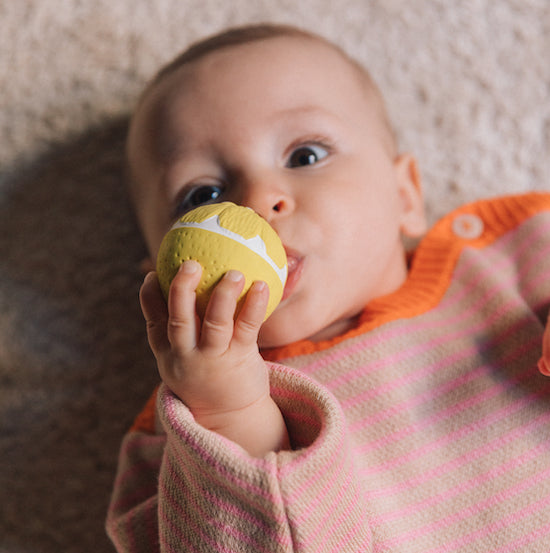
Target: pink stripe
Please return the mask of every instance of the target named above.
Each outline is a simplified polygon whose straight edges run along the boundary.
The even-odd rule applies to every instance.
[[[344,493],[350,486],[352,482],[348,466],[341,466],[344,479],[323,479],[323,486],[319,488],[317,493],[314,499],[308,498],[307,503],[294,518],[294,524],[298,526],[305,522],[309,519],[313,518],[318,520],[317,525],[312,529],[312,533],[316,535],[321,531],[319,526],[325,526],[329,518],[331,518],[333,509],[342,501]],[[337,492],[331,501],[330,505],[326,506],[326,502],[337,484]],[[324,517],[319,515],[324,511]]]
[[[448,550],[456,550],[460,547],[464,547],[470,545],[475,542],[482,540],[487,544],[487,537],[495,534],[501,529],[505,528],[511,524],[516,527],[520,525],[521,519],[547,509],[550,505],[550,497],[546,497],[531,503],[519,511],[512,512],[496,521],[468,534],[463,535],[451,542],[448,542],[444,545],[445,549],[443,549],[439,546],[423,552],[426,553]]]
[[[322,425],[317,440],[310,446],[302,451],[288,462],[279,467],[278,474],[279,478],[284,478],[290,473],[310,462],[312,458],[318,457],[320,450],[323,454],[323,449],[328,449],[325,443],[327,432],[334,438],[337,438],[337,442],[329,451],[330,454],[323,465],[319,470],[325,470],[330,466],[334,464],[340,450],[344,444],[344,433],[342,427],[343,417],[339,404],[319,406],[319,402],[324,398],[317,396],[317,403],[312,402],[311,406],[318,415]],[[317,475],[312,475],[310,480],[304,482],[303,486],[287,499],[294,502],[296,496],[300,496],[304,488],[308,487]],[[313,386],[318,387],[318,383],[313,383]],[[300,401],[303,396],[297,396]],[[323,393],[329,395],[328,390]]]
[[[353,506],[360,503],[362,498],[358,494],[357,489],[350,497],[347,487],[339,491],[339,495],[332,503],[329,510],[322,519],[318,520],[317,525],[308,532],[308,537],[301,543],[303,550],[322,551],[327,551],[327,541],[332,537],[340,533],[342,526],[347,526],[354,511]],[[330,550],[341,551],[345,549],[348,543],[342,539]],[[367,525],[369,521],[363,520],[363,524]],[[345,498],[347,502],[337,501]]]
[[[177,536],[178,545],[181,546],[177,549],[193,552],[191,553],[200,553],[200,551],[193,545],[188,537],[182,531],[182,524],[174,524],[167,514],[162,507],[159,511],[160,520],[164,526],[169,528],[169,532],[163,531],[159,532],[159,537],[162,549],[170,552],[171,553],[179,553],[166,539],[174,535]],[[205,541],[211,541],[204,537],[204,534],[201,528],[191,519],[186,521],[185,527],[188,531],[188,535],[191,529],[196,535],[200,535]],[[172,498],[167,493],[166,500],[170,503],[172,502]],[[180,547],[184,545],[184,549]],[[215,551],[219,551],[216,547]]]
[[[277,525],[286,524],[286,518],[284,514],[283,506],[280,498],[276,498],[267,491],[262,490],[263,493],[257,494],[254,490],[258,488],[256,486],[252,491],[249,486],[243,486],[235,479],[230,486],[228,482],[221,479],[216,482],[219,488],[225,490],[228,494],[233,496],[239,501],[262,514],[265,518],[274,520]],[[199,473],[203,479],[205,476],[205,467],[202,465],[196,465],[194,457],[183,450],[180,457],[173,463],[177,467],[189,467],[188,474],[195,472]],[[178,474],[179,484],[183,489],[186,485]],[[279,505],[280,511],[278,515],[274,510],[275,505]],[[266,503],[260,503],[255,496],[260,496]]]
[[[189,504],[194,506],[200,511],[204,518],[206,518],[206,513],[193,498],[204,497],[208,499],[209,503],[215,505],[219,511],[232,514],[236,520],[243,520],[252,525],[256,528],[255,532],[260,531],[266,537],[274,542],[284,545],[289,545],[289,538],[285,539],[280,536],[275,528],[264,520],[253,516],[249,511],[241,509],[236,504],[223,500],[210,491],[205,489],[199,485],[199,482],[194,479],[188,478],[184,483],[177,468],[170,465],[171,473],[171,479],[178,484],[178,489],[186,491]],[[264,510],[263,513],[264,518],[268,518],[274,522],[274,526],[280,527],[282,521],[286,526],[286,518],[277,517],[273,511],[268,511]],[[257,511],[262,512],[260,509],[254,509]]]
[[[528,430],[532,431],[542,424],[546,424],[550,418],[550,413],[544,413],[526,425],[518,427],[506,434],[497,437],[493,440],[485,443],[482,447],[470,450],[456,458],[425,471],[415,477],[411,475],[407,477],[406,484],[391,485],[384,488],[380,488],[370,494],[371,497],[391,496],[396,494],[396,488],[400,490],[407,489],[424,485],[428,482],[448,476],[453,472],[460,470],[462,467],[479,459],[485,457],[514,442],[518,437],[521,438]],[[416,509],[417,504],[415,503],[396,511],[385,514],[384,519],[389,518],[391,519],[400,517],[411,509]],[[459,494],[461,484],[457,484],[456,488],[451,488],[441,494],[448,494],[453,489],[458,489]],[[427,501],[431,503],[433,499],[434,505],[438,500],[439,496],[434,496]]]
[[[186,505],[194,507],[196,517],[187,516],[171,493],[171,488],[166,488],[161,484],[163,492],[163,497],[169,501],[172,510],[180,521],[185,520],[185,526],[192,525],[195,532],[201,535],[203,539],[214,546],[218,546],[220,551],[232,551],[224,546],[224,540],[219,538],[214,540],[206,533],[204,523],[209,527],[215,527],[220,533],[249,544],[257,551],[270,552],[270,550],[262,548],[259,542],[248,535],[229,525],[221,523],[206,512],[195,499],[196,495],[190,494],[190,488],[185,486],[181,481],[179,472],[169,465],[169,480],[178,483],[177,489],[186,494]],[[281,540],[281,536],[270,526],[257,519],[255,521],[256,533],[259,526],[263,533],[262,538],[266,538],[283,545],[290,545],[289,540]],[[233,512],[238,512],[238,516],[234,518],[236,522],[248,517],[250,520],[250,514],[233,507]],[[213,503],[222,512],[228,512],[227,506],[232,506],[218,499]],[[200,488],[195,487],[196,493],[204,493]],[[204,524],[198,525],[194,520],[201,520]]]
[[[300,514],[293,518],[293,525],[299,527],[309,521],[317,519],[317,523],[310,530],[307,537],[301,544],[301,548],[308,549],[315,547],[316,551],[339,552],[348,548],[350,544],[350,536],[356,537],[366,531],[370,523],[359,516],[356,523],[331,549],[327,549],[327,541],[336,534],[338,534],[342,526],[348,525],[356,510],[355,506],[363,505],[364,498],[360,497],[359,489],[352,484],[356,479],[352,476],[353,472],[348,454],[340,471],[345,477],[343,481],[335,481],[330,475],[325,485],[318,493],[315,502],[308,498],[306,507],[302,509]],[[337,488],[337,494],[327,504],[329,494],[335,484]],[[324,511],[323,517],[318,516]],[[367,543],[370,544],[370,538]]]
[[[317,412],[319,412],[319,408],[317,402],[308,396],[299,391],[295,391],[291,389],[274,386],[271,387],[272,397],[279,398],[292,401],[296,401],[303,405],[308,407]],[[318,383],[311,381],[312,384],[316,387],[318,387]],[[311,379],[307,379],[308,381]]]
[[[341,468],[336,462],[337,457],[341,456],[341,448],[339,444],[335,444],[333,449],[329,458],[325,460],[321,455],[318,460],[326,461],[320,466],[316,467],[316,471],[312,471],[308,473],[308,477],[303,479],[300,484],[293,491],[287,495],[286,500],[287,505],[291,505],[299,503],[303,500],[303,496],[312,490],[316,489],[319,484],[320,478],[326,479],[326,476]],[[310,499],[311,502],[318,501],[319,496],[322,494],[322,489]]]
[[[351,397],[342,403],[345,409],[349,409],[367,401],[371,401],[375,398],[389,393],[413,382],[421,381],[430,374],[440,372],[459,361],[466,359],[493,346],[492,342],[503,343],[509,336],[517,333],[524,325],[524,321],[518,321],[515,326],[510,327],[501,335],[489,342],[480,350],[475,344],[443,360],[425,366],[423,370],[416,370],[400,379],[396,379],[376,388],[371,389],[366,392]],[[362,426],[374,425],[391,416],[409,410],[426,396],[438,396],[446,392],[449,386],[463,384],[471,379],[469,375],[462,375],[453,380],[445,382],[438,388],[430,389],[427,393],[392,406],[384,411],[379,411],[373,416],[369,416],[354,422],[350,429],[355,430]],[[509,307],[504,305],[501,310],[495,312],[488,321],[482,321],[475,326],[468,326],[462,331],[449,336],[443,336],[426,344],[414,349],[414,355],[419,355],[449,341],[455,342],[484,328],[486,324],[490,324],[502,318]],[[390,358],[386,360],[390,364],[397,364],[398,360]],[[474,376],[483,371],[483,367],[479,367]],[[503,361],[510,361],[510,357]],[[535,339],[540,341],[541,337]]]
[[[458,524],[468,518],[478,518],[481,511],[490,510],[495,506],[503,503],[512,499],[518,494],[534,486],[535,490],[540,478],[550,475],[550,469],[543,473],[534,475],[527,481],[523,481],[517,486],[506,491],[508,493],[501,493],[496,497],[489,498],[488,500],[468,507],[458,512],[452,514],[432,524],[402,535],[395,539],[384,541],[384,545],[388,547],[397,547],[402,543],[421,538],[427,534],[432,534],[446,527]],[[476,479],[478,484],[483,482],[482,477]],[[545,450],[541,445],[538,450]],[[535,457],[534,453],[529,457]],[[519,462],[514,465],[519,465]],[[470,483],[475,485],[475,482]]]
[[[260,502],[257,497],[258,494],[248,493],[246,489],[241,488],[238,484],[231,485],[222,481],[218,481],[215,485],[230,495],[234,496],[236,500],[241,502],[249,508],[253,509],[266,518],[274,520],[276,524],[284,524],[286,520],[280,504],[280,498],[277,502],[274,497],[270,496],[268,492],[264,494],[264,501]],[[176,461],[174,465],[183,467],[191,465],[192,458],[188,457],[189,461],[189,465],[182,464],[181,460]],[[202,478],[206,477],[204,472],[200,467],[193,470],[202,474]],[[278,515],[273,508],[278,504],[281,511]],[[190,469],[189,473],[193,472]]]
[[[492,553],[518,552],[524,550],[521,548],[532,542],[546,536],[550,535],[550,522],[527,534],[511,543],[506,545],[506,547],[501,547],[493,551]],[[550,540],[544,542],[546,547]]]
[[[371,477],[377,473],[393,470],[407,463],[411,460],[428,454],[428,453],[441,448],[459,439],[463,439],[470,434],[477,431],[481,428],[487,428],[503,419],[508,418],[529,404],[535,399],[545,395],[544,390],[540,390],[527,396],[516,402],[511,406],[506,406],[494,412],[483,421],[470,424],[462,427],[457,430],[446,435],[437,440],[428,443],[414,450],[410,450],[407,454],[393,458],[393,460],[386,460],[382,466],[370,467],[365,471]],[[368,443],[359,449],[362,454],[364,450],[369,450]]]
[[[351,517],[354,512],[354,506],[363,504],[360,502],[365,499],[360,497],[357,488],[354,489],[354,493],[350,495],[348,491],[351,486],[352,482],[348,475],[345,482],[345,487],[341,487],[337,495],[329,506],[325,510],[325,516],[319,519],[317,525],[309,531],[309,536],[302,544],[304,550],[327,551],[327,540],[340,532],[342,526],[347,526]],[[350,543],[343,537],[328,551],[335,551],[340,552],[346,550]],[[361,520],[356,523],[355,527],[364,525],[368,527],[369,521],[365,520]]]
[[[278,529],[271,526],[261,519],[256,518],[248,511],[239,508],[234,504],[223,501],[212,493],[201,490],[201,491],[211,504],[215,505],[221,511],[232,514],[235,520],[244,521],[254,528],[252,533],[257,534],[259,530],[262,534],[262,540],[269,539],[274,543],[287,547],[291,546],[292,542],[290,537],[281,535],[280,525],[278,525]],[[251,543],[255,543],[255,550],[271,553],[272,548],[265,549],[258,543],[247,535],[243,534],[243,539]],[[205,516],[205,512],[201,509],[201,513]],[[275,518],[271,519],[276,522]]]
[[[162,531],[159,532],[159,537],[162,541],[163,547],[170,547],[170,551],[174,551],[171,545],[163,538],[166,536],[176,535],[180,543],[193,551],[198,553],[198,550],[195,548],[187,537],[188,532],[190,528],[197,534],[202,536],[202,529],[189,517],[185,517],[186,525],[174,524],[171,517],[169,517],[166,508],[163,508],[163,503],[167,503],[173,511],[177,511],[180,516],[180,521],[184,519],[180,512],[179,507],[176,508],[175,501],[170,492],[169,488],[165,488],[161,481],[159,487],[163,500],[159,506],[159,519],[162,524],[170,528],[170,532]],[[185,535],[183,532],[183,528],[188,529]]]
[[[245,492],[252,493],[271,502],[271,497],[260,487],[255,485],[248,481],[236,477],[218,458],[214,457],[198,443],[194,433],[187,430],[184,426],[180,425],[176,413],[175,403],[177,399],[172,397],[170,392],[167,392],[164,402],[166,411],[170,419],[169,423],[185,444],[187,448],[179,447],[177,449],[178,453],[185,452],[185,459],[181,460],[192,464],[192,466],[203,472],[211,472],[214,470],[212,477],[216,476],[216,479],[222,487],[227,482],[234,484],[237,489],[241,489]],[[261,459],[257,459],[242,455],[242,459],[252,467],[260,468],[275,478],[276,467],[270,463]],[[195,455],[190,457],[186,452],[190,449]],[[229,441],[220,437],[221,441],[227,442]]]
[[[416,422],[394,433],[385,435],[376,440],[363,444],[361,450],[372,450],[387,446],[398,441],[414,432],[418,432],[459,413],[470,409],[474,406],[514,387],[519,383],[536,375],[534,367],[528,366],[523,377],[501,381],[490,387],[444,409],[440,409],[437,415],[424,419],[423,426]],[[426,400],[431,398],[435,399],[453,389],[457,389],[471,380],[480,378],[484,373],[488,374],[491,370],[483,365],[450,381],[446,382],[438,388],[434,388],[433,393],[427,392],[416,399],[404,402],[398,408],[387,410],[391,412],[386,416],[384,412],[379,415],[370,416],[354,424],[355,429],[370,427],[393,415],[399,415],[400,412],[409,411],[418,404],[422,404]],[[520,345],[518,349],[513,351],[506,357],[501,359],[502,366],[512,363],[530,351],[532,347],[540,342],[540,338],[535,337],[528,342]],[[476,351],[475,347],[470,350],[464,350],[458,355],[450,357],[450,361],[455,362],[467,358]],[[441,370],[450,369],[453,365],[437,367]]]
[[[137,550],[136,543],[138,542],[134,529],[139,528],[141,536],[145,524],[148,537],[148,543],[152,546],[158,543],[158,526],[156,516],[157,496],[150,498],[137,508],[120,515],[113,516],[112,512],[109,513],[107,524],[108,532],[112,540],[117,546],[117,550],[132,551]],[[139,545],[143,545],[143,541],[140,539]],[[153,551],[158,551],[157,546]]]
[[[248,512],[220,499],[214,495],[208,492],[204,494],[209,500],[210,504],[216,507],[221,512],[233,514],[234,521],[246,521],[249,525],[255,528],[251,531],[255,533],[261,532],[262,540],[269,539],[274,542],[287,547],[291,545],[291,541],[288,537],[286,540],[273,528],[264,522],[254,518]],[[253,547],[255,551],[267,553],[272,553],[272,548],[263,548],[262,543],[234,527],[223,524],[211,516],[195,502],[195,507],[201,519],[218,530],[246,543]]]
[[[287,521],[283,509],[281,497],[271,495],[267,492],[266,496],[268,499],[268,507],[264,504],[259,502],[252,496],[244,490],[239,487],[228,486],[225,482],[220,481],[217,486],[222,489],[236,500],[245,504],[247,509],[253,509],[259,513],[266,519],[273,520],[275,526],[287,525]],[[184,490],[188,488],[193,491],[199,496],[201,496],[207,493],[213,498],[212,492],[205,492],[190,475],[194,472],[199,472],[201,481],[204,476],[204,470],[200,467],[186,471],[187,477],[185,482],[177,469],[179,467],[190,467],[192,464],[192,458],[184,454],[184,458],[175,462],[173,465],[170,460],[170,467],[172,471],[171,478],[178,482],[178,488]],[[263,532],[268,535],[272,535],[272,540],[276,542],[287,543],[280,539],[273,527],[260,519],[255,519],[247,512],[238,508],[238,506],[219,500],[218,504],[219,508],[226,511],[231,510],[237,514],[237,516],[245,520],[254,521]],[[278,515],[275,511],[275,506],[279,506],[281,511]]]
[[[331,445],[330,449],[326,444],[326,429],[323,429],[322,433],[315,444],[305,450],[294,460],[282,466],[278,474],[282,480],[291,470],[295,470],[298,465],[303,465],[311,461],[315,457],[319,458],[315,461],[316,471],[309,472],[308,477],[304,479],[300,486],[287,496],[286,501],[289,504],[301,501],[304,494],[310,489],[314,489],[319,480],[319,475],[326,475],[340,468],[342,463],[337,462],[342,453],[342,451],[346,446],[344,442],[345,436],[344,430],[336,429],[331,431],[332,439],[337,438],[337,442]],[[325,462],[319,466],[317,464],[321,459]],[[319,450],[323,452],[319,456]]]
[[[206,514],[204,510],[200,508],[199,503],[193,498],[200,497],[206,497],[210,503],[216,505],[220,511],[233,513],[236,519],[244,520],[253,525],[264,534],[272,535],[271,540],[279,542],[276,530],[266,522],[251,515],[249,511],[240,509],[234,504],[221,499],[210,491],[205,489],[199,485],[199,481],[191,478],[189,473],[186,480],[184,481],[178,469],[178,464],[175,468],[169,461],[170,474],[170,478],[178,484],[178,489],[185,493],[189,504],[194,506],[204,515]],[[280,521],[275,517],[273,511],[263,511],[264,517],[275,521],[275,525],[280,525]],[[263,512],[257,509],[254,509],[259,512]]]
[[[327,553],[341,553],[345,551],[357,551],[366,552],[372,550],[372,536],[370,528],[371,526],[370,521],[360,517],[357,521],[343,537],[329,550],[327,550]],[[349,519],[351,515],[351,509],[349,512],[343,513],[340,522],[343,526],[345,520],[349,523]],[[369,534],[363,539],[359,539],[365,533]],[[359,498],[358,501],[364,501],[364,498]]]
[[[546,451],[546,444],[542,444],[512,461],[507,461],[499,466],[494,467],[489,471],[465,482],[461,482],[452,488],[435,496],[430,497],[423,501],[411,504],[405,509],[401,509],[373,519],[373,522],[389,524],[394,520],[398,520],[427,508],[438,505],[441,511],[443,503],[448,503],[457,495],[462,495],[467,491],[479,486],[488,481],[501,478],[523,464],[532,460]],[[540,483],[540,479],[546,476],[550,476],[550,467],[544,473],[534,473],[529,479],[523,480],[514,486],[482,502],[473,504],[459,511],[454,512],[441,519],[430,524],[402,534],[384,542],[387,547],[395,547],[404,542],[419,538],[425,535],[457,523],[469,517],[478,516],[481,511],[503,504],[525,490]],[[547,422],[548,417],[545,417],[541,424]]]
[[[323,536],[322,544],[325,545],[327,540],[341,525],[345,524],[353,510],[354,505],[362,505],[356,488],[352,497],[348,497],[348,491],[355,479],[351,476],[353,471],[350,465],[349,449],[341,443],[335,445],[329,449],[331,456],[325,466],[319,467],[313,476],[308,479],[288,497],[286,502],[289,506],[296,501],[302,504],[298,513],[292,518],[294,526],[299,527],[309,521],[317,519],[317,523],[309,532],[309,537],[305,539],[302,545],[306,548]],[[327,506],[328,497],[336,485],[337,493]],[[337,466],[331,466],[335,464],[334,459],[342,456],[343,447],[345,450],[345,455]],[[336,545],[334,551],[342,551],[341,547],[349,542],[343,541]],[[307,491],[313,489],[317,491],[314,497],[309,497]],[[344,512],[334,520],[335,512],[344,508]],[[341,474],[345,477],[343,481],[335,479],[335,474]],[[358,525],[367,525],[368,521],[359,521]],[[317,544],[317,551],[326,549]],[[342,433],[338,433],[338,438],[342,441]],[[319,475],[324,475],[320,482]],[[328,521],[334,521],[329,526]],[[307,503],[303,500],[307,496]],[[320,487],[321,481],[325,484]],[[326,513],[320,518],[322,512]]]

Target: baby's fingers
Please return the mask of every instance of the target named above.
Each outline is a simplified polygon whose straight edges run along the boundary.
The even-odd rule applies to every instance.
[[[243,306],[235,323],[233,342],[235,345],[246,346],[256,345],[259,331],[265,316],[269,298],[269,289],[266,283],[261,281],[254,282],[247,295]]]
[[[155,272],[149,272],[146,276],[140,290],[140,303],[147,327],[147,333],[150,346],[154,354],[157,355],[169,348],[169,343],[166,334],[166,327],[168,316],[168,312],[167,307],[161,292],[157,277]]]
[[[214,290],[208,304],[202,325],[200,342],[199,346],[203,351],[218,354],[223,353],[228,347],[233,335],[234,320],[234,316],[238,298],[244,286],[244,276],[238,271],[231,270],[227,272]]]
[[[195,290],[201,278],[202,269],[199,263],[195,261],[185,261],[171,283],[168,300],[167,336],[173,352],[176,356],[196,348],[199,324],[195,306],[196,300]]]

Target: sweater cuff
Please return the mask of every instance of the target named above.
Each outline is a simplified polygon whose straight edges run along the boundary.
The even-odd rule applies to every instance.
[[[270,384],[271,396],[282,412],[289,434],[294,455],[307,448],[320,446],[322,441],[333,436],[342,436],[344,432],[343,425],[344,418],[337,400],[323,387],[298,371],[281,365],[269,363]],[[238,458],[248,457],[247,453],[238,445],[215,433],[205,429],[196,423],[192,414],[178,398],[165,385],[161,385],[158,394],[158,405],[160,420],[167,434],[180,439],[189,446],[207,450],[215,450],[216,455],[229,456],[225,461],[234,462]],[[331,443],[331,448],[336,444]]]
[[[331,550],[370,551],[371,537],[363,491],[352,448],[345,431],[344,416],[336,399],[320,385],[296,370],[277,365],[270,365],[271,394],[285,418],[294,450],[271,453],[260,459],[249,456],[246,451],[230,441],[199,426],[188,409],[163,384],[159,393],[159,414],[167,435],[167,442],[159,484],[159,520],[164,529],[177,527],[178,532],[161,533],[168,542],[194,546],[200,543],[225,543],[228,550],[258,551],[268,543],[270,551],[322,551],[331,543]],[[249,549],[239,549],[245,541],[249,543]],[[311,505],[318,505],[312,512]]]

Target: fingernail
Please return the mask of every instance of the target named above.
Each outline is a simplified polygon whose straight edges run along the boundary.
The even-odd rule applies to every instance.
[[[238,271],[234,270],[230,270],[225,274],[225,278],[230,281],[235,282],[239,282],[243,277],[242,273]]]
[[[263,281],[256,281],[253,283],[253,287],[259,292],[265,290],[265,289],[267,286],[267,284]]]
[[[151,271],[147,273],[144,278],[143,282],[144,286],[145,284],[157,279],[157,276],[155,272]]]
[[[197,272],[199,268],[199,263],[193,260],[188,260],[183,263],[181,267],[181,271],[186,274],[193,274]]]

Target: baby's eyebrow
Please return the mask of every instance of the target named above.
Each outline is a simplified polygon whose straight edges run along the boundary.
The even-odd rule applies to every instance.
[[[338,116],[325,108],[309,103],[292,106],[274,110],[267,121],[270,128],[275,129],[279,127],[291,127],[300,132],[311,130],[321,133],[328,124],[332,129],[339,124]],[[157,138],[155,146],[155,153],[160,164],[168,166],[181,161],[189,156],[193,156],[202,152],[207,152],[208,146],[201,147],[201,145],[191,144],[182,135],[174,136],[168,128],[161,130],[157,128]],[[314,125],[315,129],[306,128]]]

